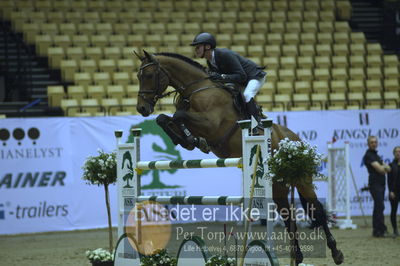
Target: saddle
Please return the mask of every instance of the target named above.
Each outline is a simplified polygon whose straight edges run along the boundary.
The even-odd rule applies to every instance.
[[[223,83],[225,84],[221,84],[223,89],[224,89],[230,93],[232,97],[233,101],[233,105],[234,109],[238,112],[240,119],[247,119],[248,117],[248,112],[246,109],[246,101],[243,93],[244,91],[244,86],[232,83]],[[257,104],[257,108],[260,116],[261,117],[265,118],[265,115],[263,113],[262,108],[261,106]]]

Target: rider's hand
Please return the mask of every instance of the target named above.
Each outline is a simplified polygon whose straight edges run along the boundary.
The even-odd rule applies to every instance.
[[[223,80],[223,79],[222,75],[216,72],[210,72],[209,75],[210,79],[213,80]]]
[[[396,196],[394,192],[390,192],[389,195],[390,199],[394,200]]]

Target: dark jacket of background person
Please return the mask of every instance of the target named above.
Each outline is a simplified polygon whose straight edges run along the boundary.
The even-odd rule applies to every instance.
[[[388,179],[388,188],[389,192],[393,192],[396,194],[400,193],[400,176],[399,178],[400,172],[400,165],[399,167],[398,162],[395,158],[390,164],[391,170],[387,175]]]
[[[384,209],[385,183],[386,175],[377,171],[373,164],[377,163],[380,165],[384,165],[382,160],[377,153],[377,150],[369,148],[366,152],[363,158],[364,164],[366,165],[369,175],[369,190],[374,201],[373,214],[372,221],[373,219],[373,233],[372,233],[374,237],[383,237],[387,229],[384,220]]]
[[[391,209],[390,218],[393,229],[393,232],[395,236],[399,235],[398,231],[397,222],[397,213],[400,197],[400,168],[399,164],[398,159],[395,158],[392,162],[391,164],[390,162],[391,171],[387,173],[388,180],[389,200],[391,205]]]
[[[368,149],[365,154],[363,158],[363,161],[367,168],[369,175],[369,185],[374,184],[386,185],[385,184],[385,175],[378,172],[377,171],[371,164],[372,162],[376,161],[382,164],[382,160],[378,155],[376,150]]]

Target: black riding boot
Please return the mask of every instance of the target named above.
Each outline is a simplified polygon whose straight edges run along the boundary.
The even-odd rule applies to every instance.
[[[263,126],[261,122],[261,118],[256,104],[253,97],[250,101],[246,103],[246,108],[249,120],[253,116],[257,122],[258,123],[257,127],[253,130],[253,134],[258,134],[263,128]]]

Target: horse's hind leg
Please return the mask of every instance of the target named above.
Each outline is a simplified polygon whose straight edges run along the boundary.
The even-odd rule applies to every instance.
[[[331,233],[328,226],[328,220],[327,215],[321,203],[318,199],[312,186],[310,185],[297,185],[296,187],[301,197],[303,197],[302,204],[304,208],[304,198],[309,206],[306,206],[305,210],[307,210],[310,217],[312,221],[313,226],[317,227],[321,226],[324,230],[327,240],[327,245],[331,251],[332,257],[334,261],[337,265],[341,264],[344,260],[343,253],[337,249],[335,239]]]
[[[278,183],[274,183],[273,186],[273,199],[277,206],[278,210],[279,213],[283,220],[284,220],[285,226],[288,232],[291,232],[290,227],[291,222],[289,201],[288,200],[288,196],[289,188],[284,185]],[[303,255],[301,251],[299,245],[298,240],[299,239],[295,238],[294,248],[296,253],[295,254],[296,265],[302,263],[303,259]],[[296,235],[297,227],[295,222],[294,220],[293,236]]]
[[[303,209],[307,211],[307,214],[309,217],[312,217],[313,214],[310,209],[306,198],[301,195],[303,194],[298,193],[302,207],[303,207]],[[320,226],[316,223],[315,219],[312,219],[310,218],[311,222],[310,229],[316,228]]]

